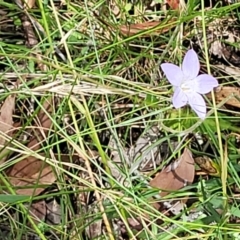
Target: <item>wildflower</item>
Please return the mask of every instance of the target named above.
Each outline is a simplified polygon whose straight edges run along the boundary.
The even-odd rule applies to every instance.
[[[174,94],[172,99],[173,105],[177,109],[189,104],[191,108],[195,111],[199,118],[204,119],[206,116],[206,104],[204,99],[200,94],[205,94],[213,90],[213,88],[218,86],[218,82],[213,76],[206,74],[202,74],[198,75],[200,69],[200,65],[198,57],[195,51],[191,48],[186,54],[183,60],[182,66],[181,68],[176,65],[169,63],[165,63],[161,64],[161,67],[166,76],[168,80],[174,87]]]

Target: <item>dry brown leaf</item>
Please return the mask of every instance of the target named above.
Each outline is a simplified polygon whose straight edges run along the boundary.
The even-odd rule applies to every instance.
[[[231,96],[227,102],[225,103],[234,107],[240,108],[240,97],[239,99],[240,93],[240,88],[238,87],[224,86],[226,87],[220,87],[215,90],[215,99],[217,103],[219,103],[223,100],[224,100],[230,96]],[[211,94],[206,95],[211,99]]]
[[[47,135],[50,129],[52,124],[51,120],[45,112],[46,111],[47,112],[50,114],[52,113],[52,102],[51,104],[52,99],[50,98],[48,99],[46,99],[42,107],[44,108],[39,111],[38,118],[38,126],[33,129],[34,133],[33,135],[34,135],[28,145],[28,148],[30,148],[35,151],[36,151],[40,148],[41,144],[41,143]],[[44,111],[43,109],[45,109],[45,111]]]
[[[48,133],[50,129],[52,124],[51,120],[43,110],[41,109],[38,114],[38,127],[35,126],[32,135],[33,135],[30,141],[27,146],[30,150],[36,151],[41,148],[41,144]],[[42,167],[43,161],[39,160],[32,156],[30,156],[15,164],[10,173],[10,176],[24,177],[25,176],[31,176],[39,171]],[[51,99],[46,99],[46,100],[43,104],[43,108],[49,113],[53,112],[52,111],[52,106]]]
[[[38,159],[34,156],[30,156],[17,163],[9,170],[7,174],[12,185],[16,187],[24,187],[15,191],[19,194],[30,195],[37,195],[44,190],[44,185],[48,185],[53,183],[57,179],[53,171],[52,172],[52,167],[43,161]],[[52,124],[51,120],[45,113],[41,108],[38,115],[38,120],[39,122],[38,127],[36,127],[32,138],[27,147],[33,150],[36,151],[40,148],[41,144],[50,130]],[[43,107],[50,114],[52,110],[52,104],[51,102],[52,98],[44,100]]]
[[[162,22],[156,21],[152,22],[147,22],[134,24],[128,25],[130,26],[124,25],[120,26],[120,31],[123,35],[130,36],[137,34],[142,31],[151,29],[152,28],[157,27]],[[167,27],[165,27],[158,29],[155,30],[150,33],[148,33],[141,35],[141,37],[145,37],[149,35],[158,35],[165,32],[169,31],[171,28],[176,26],[176,19],[172,19],[170,20],[163,25],[167,25]]]
[[[31,179],[33,178],[31,177],[39,173],[40,170],[43,170],[46,174],[46,170],[44,170],[48,165],[41,160],[37,159],[33,156],[29,156],[21,161],[21,165],[20,162],[14,165],[14,166],[11,170],[8,175],[14,176],[16,177],[23,178],[26,176],[31,176],[30,180]],[[76,155],[73,155],[71,156],[67,154],[61,154],[60,156],[61,162],[70,162],[70,159],[72,159],[72,161],[76,161],[80,158]],[[44,153],[40,153],[39,155],[44,157],[45,155]],[[59,155],[57,154],[55,155],[54,153],[56,159],[58,159]]]
[[[13,95],[9,95],[4,102],[1,108],[0,119],[0,132],[1,132],[8,135],[8,136],[12,136],[12,131],[10,131],[13,127],[13,120],[12,118],[13,112],[15,108],[15,94],[11,94]],[[4,162],[5,161],[7,156],[6,155],[8,151],[8,150],[4,148],[1,150],[0,157],[0,164]],[[5,137],[1,136],[0,137],[0,145],[6,146],[7,143]],[[3,135],[2,133],[1,135]]]
[[[193,182],[195,174],[194,160],[190,151],[186,147],[183,153],[180,158],[165,168],[153,179],[149,183],[151,187],[158,188],[162,190],[159,194],[162,198],[167,195],[172,191],[176,191]],[[173,201],[173,205],[170,201],[161,202],[157,202],[150,199],[149,200],[152,204],[153,207],[159,210],[163,210],[167,208],[168,210],[163,213],[167,215],[167,211],[171,211],[173,214],[177,214],[183,209],[184,203],[188,200],[185,198],[180,201]],[[137,220],[138,221],[134,224],[141,229],[141,220]],[[147,220],[150,216],[146,216]],[[132,223],[131,225],[133,228],[134,226]]]
[[[25,2],[25,6],[30,9],[32,9],[35,5],[35,0],[28,0],[26,1]]]
[[[182,188],[188,184],[192,183],[194,178],[195,174],[194,160],[190,151],[186,148],[185,148],[184,152],[179,159],[165,168],[158,174],[157,174],[155,178],[150,181],[150,186],[161,189],[162,190],[168,190],[166,191],[161,191],[160,194],[161,197],[166,196],[169,192],[167,191],[174,191],[178,190]]]
[[[44,222],[46,217],[47,211],[46,203],[43,199],[42,201],[35,202],[31,204],[29,208],[29,212],[32,217],[32,219],[33,219],[35,223]]]
[[[143,229],[143,225],[141,223],[141,219],[139,218],[140,219],[133,218],[129,218],[127,219],[128,223],[132,229],[137,230],[139,231]]]
[[[194,160],[190,151],[186,147],[184,151],[179,159],[165,168],[150,182],[150,186],[164,190],[159,193],[161,197],[168,195],[170,191],[176,191],[193,182],[195,174]],[[184,204],[187,200],[187,198],[185,198],[180,201],[174,201],[172,206],[171,202],[158,203],[154,201],[152,205],[156,208],[160,210],[162,207],[167,208],[174,214],[178,214],[183,208]]]
[[[13,177],[23,178],[29,176],[31,176],[37,173],[44,167],[43,165],[43,161],[38,159],[37,160],[35,156],[30,156],[17,163],[13,166],[10,173],[9,172],[9,176],[15,176]]]
[[[167,0],[167,3],[171,9],[176,10],[180,8],[180,0]]]
[[[55,182],[56,178],[56,176],[53,171],[52,167],[41,161],[43,166],[40,167],[44,169],[38,169],[37,168],[38,172],[30,176],[28,175],[20,177],[19,175],[21,175],[20,172],[15,176],[9,175],[9,179],[12,185],[17,188],[16,193],[22,195],[36,196],[40,194],[41,192],[45,190],[45,188]],[[36,160],[39,161],[41,160]]]
[[[52,184],[56,180],[56,176],[53,170],[52,166],[49,165],[41,160],[36,159],[35,157],[30,156],[22,161],[22,165],[19,164],[16,168],[15,165],[8,174],[11,184],[17,188],[16,193],[22,195],[39,195],[43,191],[44,191],[46,187]],[[77,161],[80,157],[76,155],[61,154],[60,161],[63,162]],[[58,159],[59,155],[57,153],[54,158]],[[44,154],[40,154],[38,155],[44,156]],[[29,168],[30,170],[31,176],[29,173]]]

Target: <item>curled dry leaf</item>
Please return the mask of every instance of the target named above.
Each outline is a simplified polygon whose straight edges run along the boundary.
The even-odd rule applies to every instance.
[[[126,161],[126,162],[130,162],[129,161],[127,154],[127,149],[126,149],[119,144],[116,143],[113,137],[111,137],[109,142],[108,146],[111,152],[111,157],[112,161],[108,161],[108,166],[110,170],[113,177],[118,181],[123,181],[124,178],[125,180],[125,176],[123,176],[121,169],[123,164],[122,161],[121,154]],[[126,184],[130,184],[128,183],[126,182]]]
[[[168,194],[168,191],[175,191],[180,189],[187,185],[192,183],[194,178],[195,174],[194,160],[190,151],[186,147],[184,151],[184,152],[179,159],[165,168],[158,174],[157,174],[155,178],[150,181],[150,186],[161,189],[162,190],[168,190],[166,191],[162,191],[160,192],[160,196],[162,197]]]
[[[161,161],[162,161],[160,152],[162,151],[161,146],[158,146],[160,145],[155,143],[157,142],[159,135],[159,131],[158,127],[154,126],[150,127],[152,128],[147,129],[147,131],[139,137],[137,141],[129,150],[128,154],[130,158],[131,162],[131,168],[130,173],[135,172],[136,169],[139,169],[141,171],[147,171],[153,169],[154,166],[159,165]]]
[[[13,186],[22,188],[16,190],[17,194],[30,195],[37,195],[45,189],[44,185],[48,185],[53,183],[57,179],[52,169],[52,167],[45,162],[40,160],[33,156],[29,156],[15,164],[7,173],[9,180]],[[48,133],[50,129],[52,124],[51,119],[45,113],[41,108],[38,115],[38,122],[39,122],[38,126],[35,126],[33,136],[30,141],[28,145],[27,145],[29,149],[35,151],[39,150],[41,145]],[[52,111],[52,107],[51,98],[44,101],[43,105],[43,109],[49,113],[53,112]]]
[[[226,104],[230,105],[234,107],[240,108],[240,98],[239,100],[240,92],[240,88],[238,87],[224,86],[226,87],[220,87],[215,90],[215,98],[217,103],[219,103],[227,98],[229,98]],[[211,99],[211,93],[207,95],[209,99],[210,98]]]
[[[160,196],[163,197],[167,195],[171,191],[175,191],[180,189],[187,185],[192,183],[194,179],[195,173],[194,160],[190,151],[186,147],[183,153],[180,158],[165,168],[158,174],[157,174],[155,178],[150,181],[150,186],[152,187],[161,189]],[[179,202],[179,206],[175,205],[174,210],[175,211],[183,203]],[[157,203],[153,206],[158,209],[160,208],[160,205]],[[183,202],[186,202],[187,199],[184,199]],[[171,204],[168,208],[172,207],[172,205]],[[179,209],[176,211],[180,211]]]
[[[208,157],[206,156],[201,156],[203,157],[199,157],[195,158],[195,162],[198,164],[201,169],[202,170],[206,173],[213,176],[220,176],[220,167],[215,163]]]
[[[2,147],[1,146],[0,157],[0,163],[3,163],[6,159],[8,150],[5,147],[6,146],[8,142],[4,136],[4,134],[8,135],[10,138],[12,135],[12,131],[10,131],[13,127],[13,120],[12,118],[13,112],[15,108],[15,94],[11,94],[13,95],[9,95],[4,102],[1,108],[0,119],[0,133],[1,131],[0,140],[0,145],[4,147]]]

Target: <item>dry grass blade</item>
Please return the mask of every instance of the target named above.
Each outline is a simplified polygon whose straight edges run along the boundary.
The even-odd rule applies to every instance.
[[[40,160],[33,156],[29,156],[17,163],[16,163],[8,173],[9,178],[12,185],[18,187],[24,187],[15,191],[19,194],[30,195],[35,194],[33,195],[38,195],[43,189],[44,191],[44,186],[37,186],[40,185],[44,185],[53,183],[56,179],[56,178],[51,166],[41,160]],[[29,149],[36,151],[40,149],[41,144],[50,130],[52,123],[51,119],[46,114],[43,110],[39,110],[38,118],[39,126],[35,130],[32,138],[28,145]],[[51,99],[46,99],[43,104],[43,108],[49,113],[51,113],[52,109]],[[31,186],[34,185],[34,187]]]
[[[44,91],[47,91],[63,95],[67,95],[70,93],[83,95],[90,96],[93,94],[103,94],[101,95],[110,94],[118,94],[125,95],[127,94],[136,95],[136,92],[126,89],[122,89],[114,88],[110,86],[103,86],[90,83],[82,84],[81,82],[81,84],[73,86],[69,84],[63,84],[59,86],[55,86],[51,88],[50,88],[46,85],[47,86],[42,86],[32,89],[32,91],[36,93],[40,93]],[[147,96],[144,92],[138,95],[140,95],[143,97]]]
[[[13,117],[12,119],[13,112],[15,108],[15,94],[11,94],[13,95],[9,95],[4,102],[1,108],[0,119],[0,132],[5,134],[0,134],[3,136],[0,136],[0,145],[4,146],[5,145],[6,147],[7,143],[6,138],[2,135],[7,134],[10,138],[12,135],[12,131],[10,131],[13,127]],[[0,163],[2,163],[6,160],[7,156],[6,157],[8,150],[4,147],[3,147],[0,154]]]
[[[141,35],[141,37],[145,37],[151,35],[158,35],[167,32],[172,28],[176,26],[176,19],[171,19],[166,23],[167,27],[163,27],[155,30],[154,28],[158,28],[156,27],[162,23],[158,21],[150,22],[146,22],[134,24],[128,25],[130,26],[124,25],[120,26],[120,32],[124,35],[128,36],[132,36],[141,32],[142,31],[144,31],[154,29],[154,30],[148,33]]]

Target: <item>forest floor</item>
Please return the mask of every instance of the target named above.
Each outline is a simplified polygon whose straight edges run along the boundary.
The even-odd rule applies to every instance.
[[[229,1],[176,1],[123,1],[119,0],[79,1],[53,1],[18,0],[0,2],[0,169],[1,190],[0,199],[0,240],[25,239],[58,240],[127,239],[153,240],[180,239],[240,239],[240,201],[239,154],[240,138],[240,45],[240,3]],[[205,74],[206,84],[199,85],[198,77],[191,78],[195,85],[185,81],[192,74]],[[196,105],[198,101],[202,101],[203,106]],[[185,78],[181,80],[182,71]]]

